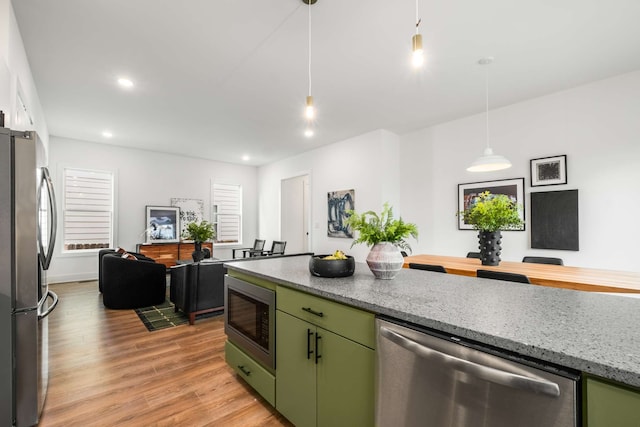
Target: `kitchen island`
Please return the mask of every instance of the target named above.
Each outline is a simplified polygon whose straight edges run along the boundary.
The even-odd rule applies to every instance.
[[[640,387],[640,299],[498,281],[408,269],[404,269],[392,280],[376,280],[365,264],[357,263],[354,275],[346,278],[327,279],[312,276],[308,269],[309,256],[226,263],[230,271],[248,275],[374,313],[409,322],[512,352],[562,366],[635,387]]]

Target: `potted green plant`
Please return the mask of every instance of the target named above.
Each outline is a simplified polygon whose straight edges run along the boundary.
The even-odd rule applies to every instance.
[[[410,236],[417,239],[418,231],[416,224],[403,222],[402,218],[394,219],[392,208],[386,202],[380,214],[370,211],[359,214],[352,210],[347,211],[348,216],[347,223],[352,230],[358,232],[358,237],[353,241],[352,245],[363,243],[372,248],[368,255],[366,260],[370,269],[377,278],[384,279],[392,279],[402,267],[404,261],[400,249],[412,250],[406,240]]]
[[[464,219],[465,223],[472,225],[474,229],[480,230],[478,234],[482,265],[498,265],[500,261],[501,245],[501,230],[515,229],[521,226],[523,222],[519,214],[521,207],[507,196],[502,194],[492,194],[488,191],[485,191],[476,198],[469,208],[464,211],[460,212]]]
[[[202,250],[202,243],[211,239],[216,235],[212,224],[205,220],[204,220],[199,223],[195,222],[189,223],[184,231],[183,236],[186,239],[195,241],[194,242],[195,249],[192,255],[194,262],[201,261],[204,257],[204,253]]]

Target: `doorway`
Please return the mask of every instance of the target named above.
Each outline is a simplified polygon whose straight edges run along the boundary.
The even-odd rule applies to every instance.
[[[281,239],[287,242],[286,249],[286,253],[308,252],[310,247],[310,236],[309,229],[310,219],[309,174],[281,180]]]

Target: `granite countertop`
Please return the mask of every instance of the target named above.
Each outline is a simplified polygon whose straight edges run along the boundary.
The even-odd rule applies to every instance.
[[[284,258],[224,263],[228,268],[267,279],[273,282],[373,312],[420,325],[524,355],[634,386],[640,388],[640,299],[516,283],[416,270],[402,269],[393,280],[375,279],[365,263],[357,263],[354,276],[331,279],[312,276],[308,269],[309,255]]]

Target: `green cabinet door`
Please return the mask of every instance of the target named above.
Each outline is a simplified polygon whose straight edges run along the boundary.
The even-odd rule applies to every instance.
[[[316,369],[314,354],[307,354],[307,342],[309,342],[309,350],[313,350],[315,346],[315,337],[316,327],[305,321],[278,310],[276,316],[276,409],[297,427],[316,426]]]
[[[375,354],[373,350],[321,328],[317,328],[317,332],[320,337],[318,341],[318,352],[321,357],[318,362],[316,374],[317,384],[317,427],[361,427],[374,426],[374,374]]]
[[[607,382],[588,377],[586,380],[586,415],[588,427],[640,427],[640,391],[622,386],[618,386]]]

